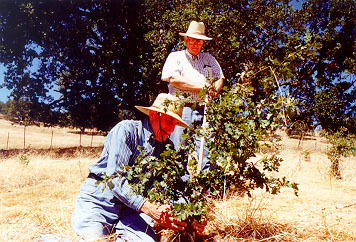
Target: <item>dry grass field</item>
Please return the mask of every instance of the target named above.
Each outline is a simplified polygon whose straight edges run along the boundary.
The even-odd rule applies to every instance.
[[[52,147],[58,148],[73,147],[81,146],[85,147],[92,146],[101,146],[103,143],[105,137],[103,136],[90,135],[86,134],[80,135],[80,131],[72,129],[66,128],[52,128],[40,126],[41,127],[35,126],[25,127],[20,125],[12,124],[11,122],[4,120],[0,115],[0,150],[5,149],[23,149],[25,144],[25,148],[45,149],[49,149]]]
[[[286,189],[276,196],[267,194],[263,191],[257,190],[253,193],[251,198],[229,194],[223,199],[212,203],[209,213],[210,220],[201,241],[356,241],[356,157],[343,160],[341,170],[343,179],[336,180],[328,175],[329,163],[325,153],[327,142],[319,137],[309,137],[299,144],[297,140],[288,138],[281,132],[282,139],[280,155],[284,160],[280,170],[281,175],[287,176],[289,180],[299,183],[299,197],[295,196],[291,190]],[[26,127],[26,143],[31,149],[23,150],[23,127],[12,125],[4,120],[0,120],[0,241],[41,241],[41,235],[52,234],[52,241],[79,241],[70,226],[70,220],[79,187],[88,174],[87,167],[99,157],[104,136],[82,136],[81,146],[99,146],[99,148],[77,150],[69,147],[79,146],[79,135],[69,129],[34,127]],[[52,129],[55,134],[53,139],[52,150],[48,150],[51,137]],[[310,161],[306,161],[303,154],[307,150],[310,154]],[[36,148],[42,148],[37,152],[29,152]],[[10,133],[9,145],[7,145],[8,133]],[[16,149],[16,152],[11,152],[6,149]]]

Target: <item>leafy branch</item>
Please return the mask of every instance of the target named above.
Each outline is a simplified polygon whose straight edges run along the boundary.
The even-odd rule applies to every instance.
[[[288,101],[284,101],[282,96],[276,93],[269,95],[263,99],[256,101],[252,99],[250,88],[241,84],[229,89],[225,88],[223,93],[213,100],[208,100],[206,113],[209,124],[203,133],[202,126],[194,130],[194,136],[185,134],[187,146],[181,146],[176,152],[172,146],[167,146],[160,159],[148,155],[143,152],[137,157],[137,165],[126,169],[125,175],[130,181],[139,176],[140,182],[133,185],[134,191],[145,196],[149,201],[171,204],[173,213],[179,220],[199,220],[206,215],[208,201],[206,196],[219,197],[224,196],[224,190],[234,186],[249,195],[254,188],[263,188],[268,192],[275,194],[279,193],[281,187],[289,187],[294,189],[296,196],[298,189],[297,184],[290,182],[284,177],[273,177],[283,160],[274,154],[270,155],[264,154],[257,160],[252,158],[258,154],[262,147],[277,143],[277,139],[272,137],[267,139],[267,135],[271,132],[282,126],[285,121],[281,110]],[[197,169],[197,157],[194,153],[195,147],[192,139],[195,135],[199,137],[205,136],[209,152],[209,158],[211,165],[211,170],[203,171],[196,175],[192,175]],[[153,183],[151,187],[147,188],[149,183]]]

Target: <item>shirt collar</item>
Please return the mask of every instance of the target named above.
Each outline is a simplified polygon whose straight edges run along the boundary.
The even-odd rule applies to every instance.
[[[198,55],[193,56],[188,50],[187,48],[185,51],[186,56],[190,58],[192,61],[196,61],[199,60],[200,56],[200,53],[196,54]]]
[[[146,118],[141,122],[143,123],[144,133],[144,138],[145,136],[147,141],[152,140],[154,140],[154,137],[153,132],[149,124],[149,120],[150,119]]]

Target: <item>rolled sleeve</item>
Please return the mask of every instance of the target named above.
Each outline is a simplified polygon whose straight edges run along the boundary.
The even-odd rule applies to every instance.
[[[169,81],[169,78],[175,76],[173,75],[181,74],[180,65],[176,55],[177,54],[173,52],[171,53],[170,53],[163,67],[162,72],[161,79],[164,81]]]

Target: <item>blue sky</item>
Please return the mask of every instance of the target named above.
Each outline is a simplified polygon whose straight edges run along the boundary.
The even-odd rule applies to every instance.
[[[8,96],[10,93],[10,91],[5,88],[1,88],[0,91],[0,101],[2,102],[6,102],[8,100]],[[4,71],[6,70],[4,66],[1,63],[0,66],[0,85],[4,83]]]

